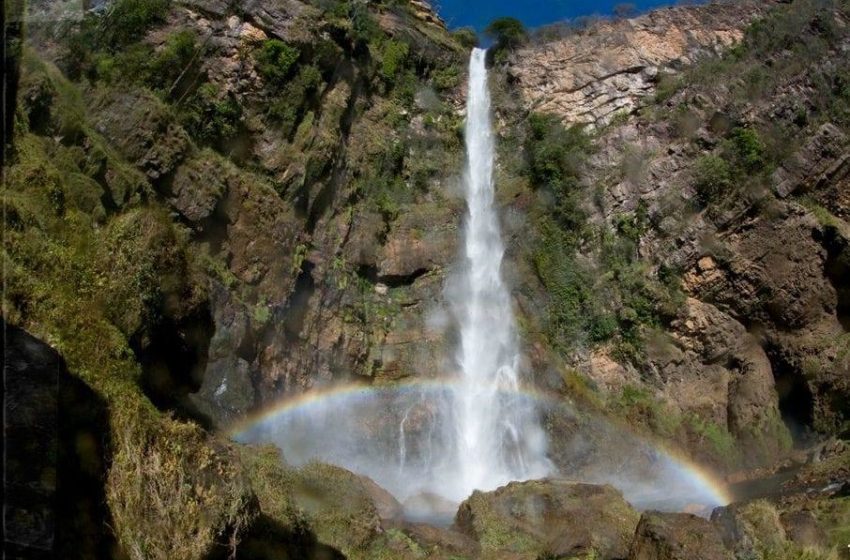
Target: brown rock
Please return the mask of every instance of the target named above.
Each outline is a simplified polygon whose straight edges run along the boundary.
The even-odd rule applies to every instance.
[[[730,560],[735,557],[730,550],[725,547],[720,533],[710,521],[692,514],[676,513],[647,512],[642,515],[638,525],[628,558],[632,560]]]
[[[642,98],[655,93],[658,70],[677,64],[686,64],[704,53],[715,53],[730,46],[742,38],[744,29],[751,20],[763,12],[766,3],[753,1],[702,7],[684,7],[654,11],[637,18],[625,20],[602,20],[588,29],[551,42],[531,46],[518,52],[511,68],[527,105],[538,111],[559,114],[566,122],[604,125],[618,112],[629,112],[640,105]]]
[[[455,520],[455,527],[479,541],[483,557],[500,556],[531,559],[547,554],[557,557],[570,557],[594,552],[602,559],[626,558],[630,541],[639,517],[618,491],[611,486],[576,483],[558,479],[545,479],[525,482],[513,482],[492,492],[475,492],[459,507]]]

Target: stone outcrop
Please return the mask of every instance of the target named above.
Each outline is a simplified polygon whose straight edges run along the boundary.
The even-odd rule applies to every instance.
[[[681,7],[661,9],[633,19],[603,20],[591,24],[587,29],[573,31],[563,38],[549,40],[521,49],[514,57],[510,70],[528,107],[532,110],[557,114],[568,123],[580,123],[598,126],[606,124],[618,113],[629,113],[643,103],[641,99],[655,94],[660,74],[670,73],[706,55],[715,55],[733,45],[742,38],[744,27],[768,8],[769,1],[749,0],[745,2],[721,2],[705,7]]]
[[[554,479],[545,479],[525,482],[513,482],[492,492],[475,491],[459,508],[455,520],[455,527],[479,541],[483,557],[539,558],[540,556],[571,557],[595,553],[600,559],[622,559],[627,557],[629,544],[638,520],[638,515],[614,487],[577,483]]]
[[[629,554],[629,560],[688,560],[692,559],[709,560],[732,560],[735,556],[724,545],[720,532],[709,520],[686,513],[670,513],[646,512],[641,516]]]

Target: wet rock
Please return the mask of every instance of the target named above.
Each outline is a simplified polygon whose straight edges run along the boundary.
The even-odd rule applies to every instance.
[[[709,520],[691,514],[677,513],[646,512],[642,515],[628,556],[629,560],[690,560],[694,559],[707,560],[732,560],[735,556],[724,544],[721,534]]]
[[[479,541],[484,557],[504,554],[514,558],[535,558],[547,554],[557,557],[571,557],[594,552],[602,559],[626,558],[639,516],[616,489],[610,486],[577,483],[554,479],[544,479],[524,482],[513,482],[492,492],[474,492],[459,508],[455,518],[455,527]]]
[[[451,207],[436,203],[426,203],[412,206],[405,211],[391,227],[378,262],[378,277],[386,277],[400,281],[414,277],[422,272],[445,266],[453,261],[455,254],[459,232],[457,226],[459,219]]]
[[[252,369],[249,363],[237,353],[250,344],[251,336],[249,321],[244,308],[234,300],[221,285],[213,285],[211,291],[211,304],[215,329],[208,352],[207,365],[199,390],[195,393],[189,395],[189,399],[201,414],[214,426],[224,428],[230,423],[242,417],[255,405],[256,397],[251,375]]]

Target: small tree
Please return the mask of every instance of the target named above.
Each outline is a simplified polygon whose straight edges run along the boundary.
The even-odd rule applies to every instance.
[[[518,19],[511,17],[502,17],[492,21],[484,31],[485,35],[494,40],[495,44],[493,49],[494,56],[498,59],[500,54],[514,49],[526,42],[528,36],[525,27]]]

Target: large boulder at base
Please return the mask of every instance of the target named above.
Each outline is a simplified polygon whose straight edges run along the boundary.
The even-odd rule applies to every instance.
[[[726,548],[719,530],[708,520],[691,514],[677,513],[646,512],[642,515],[636,531],[629,556],[629,560],[732,560],[734,556],[730,550]]]
[[[593,485],[553,479],[542,479],[533,481],[513,482],[492,492],[475,492],[460,506],[455,519],[456,528],[477,540],[481,547],[482,558],[498,558],[533,559],[543,556],[570,557],[593,553],[599,559],[622,559],[628,557],[629,545],[640,516],[616,489],[608,485]]]

